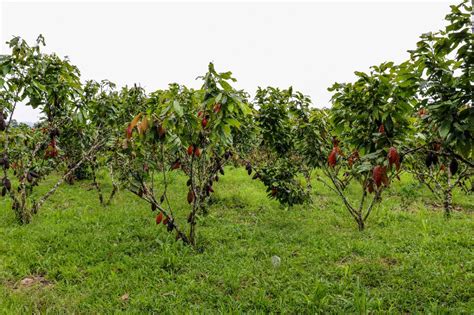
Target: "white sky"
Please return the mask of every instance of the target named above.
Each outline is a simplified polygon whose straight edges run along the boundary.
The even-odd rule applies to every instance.
[[[414,48],[420,34],[440,29],[444,24],[444,16],[449,12],[449,4],[456,4],[461,1],[399,1],[357,2],[269,2],[205,2],[171,3],[147,1],[143,2],[41,2],[0,1],[1,35],[0,53],[9,53],[5,41],[17,34],[32,43],[40,32],[46,39],[46,51],[69,57],[81,70],[82,79],[108,79],[120,85],[139,83],[149,91],[167,87],[167,83],[176,82],[195,87],[201,84],[194,78],[206,72],[208,62],[213,61],[218,71],[232,71],[238,80],[234,87],[245,89],[253,95],[258,86],[276,86],[284,88],[291,85],[311,97],[315,106],[329,106],[330,93],[326,89],[334,83],[354,80],[354,70],[367,71],[369,66],[390,60],[400,62],[407,58],[406,50]],[[15,116],[17,120],[34,122],[39,115],[22,105]]]

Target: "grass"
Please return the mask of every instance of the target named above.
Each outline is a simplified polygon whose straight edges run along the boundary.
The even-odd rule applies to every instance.
[[[126,191],[121,191],[109,207],[100,207],[97,195],[88,182],[62,186],[27,227],[18,225],[6,199],[0,200],[0,313],[146,313],[233,312],[313,313],[320,312],[343,313],[392,312],[474,313],[474,199],[457,192],[454,200],[460,211],[455,212],[450,220],[445,219],[441,209],[427,206],[433,198],[409,179],[394,185],[370,217],[365,231],[359,232],[336,195],[314,182],[314,204],[284,209],[276,202],[268,199],[261,183],[250,180],[243,169],[230,169],[216,186],[209,215],[200,219],[198,230],[201,250],[195,251],[175,241],[163,226],[156,226],[148,205]],[[176,175],[171,184],[172,198],[178,212],[186,210],[186,192],[183,178]],[[270,260],[273,255],[281,257],[281,265],[275,268]],[[25,284],[25,277],[33,278],[33,284]]]

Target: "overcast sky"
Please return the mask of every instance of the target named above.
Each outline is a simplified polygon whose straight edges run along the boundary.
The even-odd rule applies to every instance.
[[[202,3],[195,1],[186,3],[144,2],[40,2],[24,2],[0,0],[1,33],[1,54],[9,53],[4,42],[17,34],[32,43],[40,32],[46,39],[46,51],[69,57],[81,70],[82,79],[108,79],[120,85],[139,83],[149,91],[167,87],[167,83],[176,82],[195,87],[201,84],[194,78],[206,72],[208,62],[213,61],[218,71],[232,71],[238,80],[235,87],[244,89],[253,94],[258,86],[292,87],[310,96],[316,106],[329,106],[330,93],[326,90],[332,83],[352,81],[356,70],[367,71],[369,66],[389,60],[400,62],[407,58],[406,50],[414,48],[420,33],[439,30],[444,24],[444,17],[453,1],[347,2],[268,2],[252,3],[248,2]],[[38,114],[22,105],[14,117],[21,121],[36,121]]]

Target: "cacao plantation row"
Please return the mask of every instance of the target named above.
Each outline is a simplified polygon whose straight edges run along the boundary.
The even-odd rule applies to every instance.
[[[202,86],[196,90],[173,82],[165,89],[149,92],[137,85],[120,88],[110,81],[81,81],[80,70],[66,58],[41,52],[45,42],[41,35],[32,46],[17,36],[8,42],[11,53],[0,58],[0,129],[2,180],[1,197],[8,198],[19,223],[26,225],[61,184],[89,178],[97,191],[98,201],[105,207],[111,202],[119,189],[131,192],[148,203],[157,224],[186,244],[196,246],[198,222],[208,214],[209,205],[228,164],[243,166],[252,180],[261,181],[271,199],[275,199],[287,209],[297,204],[312,204],[319,196],[310,183],[314,180],[319,181],[338,197],[360,230],[364,229],[372,211],[383,201],[383,194],[405,173],[409,173],[429,189],[444,207],[447,218],[453,211],[452,193],[455,188],[472,195],[474,117],[472,81],[473,47],[470,14],[472,7],[466,2],[453,8],[447,18],[449,25],[441,31],[422,35],[407,61],[400,64],[387,62],[371,67],[369,72],[355,72],[356,81],[346,83],[336,83],[328,89],[332,92],[331,107],[320,109],[306,95],[291,88],[258,88],[254,97],[232,86],[236,81],[231,72],[218,72],[210,62],[206,75],[198,77]],[[180,194],[189,206],[186,217],[178,217],[175,204],[169,197],[169,184],[178,172],[187,178]],[[13,116],[20,103],[39,110],[43,118],[33,127],[15,123]],[[62,175],[54,186],[41,195],[33,192],[53,173]],[[105,169],[113,183],[113,190],[105,193],[97,173]],[[358,187],[360,198],[355,200],[348,197],[347,190],[350,185]]]

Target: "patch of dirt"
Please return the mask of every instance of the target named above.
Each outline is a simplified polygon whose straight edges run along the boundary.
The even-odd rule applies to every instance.
[[[394,258],[389,257],[385,257],[380,259],[382,265],[384,265],[390,267],[396,265],[398,262],[398,260]]]
[[[12,282],[8,285],[14,290],[19,290],[31,288],[43,288],[52,286],[54,284],[48,280],[41,275],[31,275],[26,277],[15,283]]]
[[[428,201],[424,203],[427,207],[433,211],[444,211],[444,206],[442,203],[436,202]],[[469,209],[465,209],[462,207],[458,205],[453,205],[453,211],[461,212],[465,211],[470,212]]]

